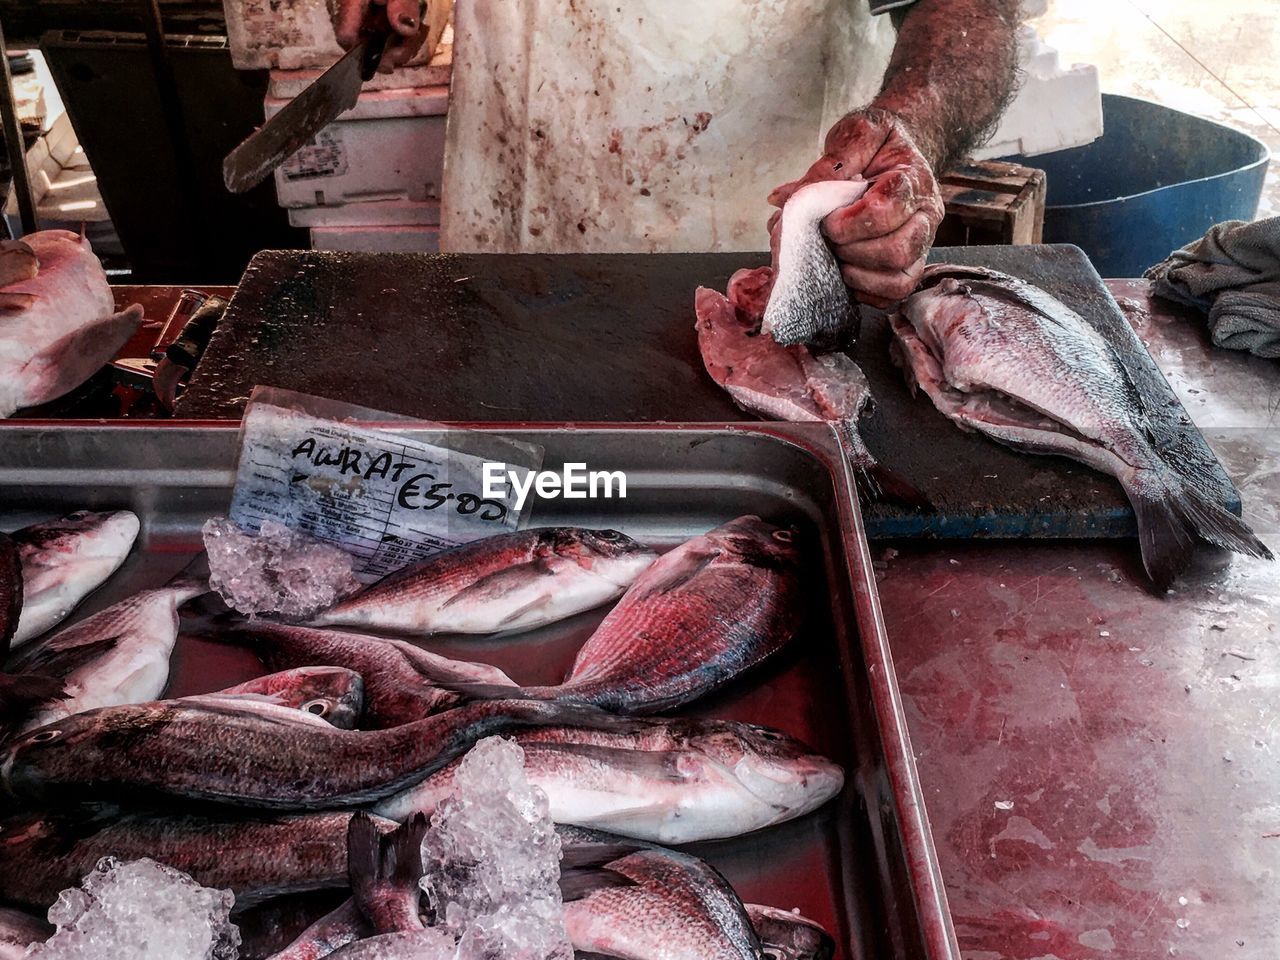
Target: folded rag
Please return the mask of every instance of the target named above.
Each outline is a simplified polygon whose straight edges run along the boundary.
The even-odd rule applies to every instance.
[[[1157,296],[1198,307],[1207,312],[1212,341],[1222,347],[1249,351],[1261,357],[1280,358],[1280,217],[1251,222],[1229,221],[1213,226],[1202,238],[1172,253],[1166,260],[1149,269],[1145,275],[1153,281],[1153,291]]]

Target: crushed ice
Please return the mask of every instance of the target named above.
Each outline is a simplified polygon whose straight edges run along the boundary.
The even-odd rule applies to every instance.
[[[46,943],[33,946],[27,954],[28,960],[150,960],[236,960],[240,943],[239,929],[228,920],[234,897],[230,891],[203,888],[187,875],[150,859],[122,862],[107,856],[84,878],[81,887],[63,890],[47,917],[58,930]]]
[[[527,781],[522,748],[510,741],[492,736],[479,742],[464,758],[455,775],[452,795],[441,803],[434,815],[421,851],[426,872],[421,884],[437,916],[436,924],[459,938],[459,959],[500,958],[504,960],[572,960],[573,954],[563,923],[563,905],[559,888],[561,848],[544,792]]]
[[[227,518],[212,518],[205,523],[202,531],[210,568],[210,586],[219,593],[228,605],[244,614],[272,614],[291,619],[305,619],[328,607],[360,586],[353,574],[354,558],[338,548],[269,520],[264,521],[259,534],[247,533]]]

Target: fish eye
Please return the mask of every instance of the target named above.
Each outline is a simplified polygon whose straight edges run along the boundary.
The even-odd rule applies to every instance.
[[[622,534],[618,531],[610,529],[598,531],[599,539],[609,542],[616,542],[622,538]]]
[[[785,544],[789,544],[793,542],[795,538],[794,533],[789,530],[781,529],[773,531],[772,538],[776,541]]]
[[[58,739],[63,733],[59,730],[45,730],[33,734],[29,740],[33,743],[46,743]]]
[[[323,717],[329,712],[329,706],[327,702],[321,699],[317,699],[307,702],[302,706],[302,710],[310,714]]]

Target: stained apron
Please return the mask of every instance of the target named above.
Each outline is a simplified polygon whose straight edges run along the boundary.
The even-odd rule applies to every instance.
[[[864,0],[493,0],[458,0],[455,11],[454,61],[443,189],[441,249],[462,252],[661,252],[763,250],[767,245],[765,197],[774,186],[799,176],[818,156],[830,123],[875,95],[895,39],[888,17],[871,15]]]

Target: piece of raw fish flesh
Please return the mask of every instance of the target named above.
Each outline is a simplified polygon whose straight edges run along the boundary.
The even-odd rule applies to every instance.
[[[788,911],[775,907],[746,903],[745,908],[760,941],[764,956],[770,960],[832,960],[835,952],[834,940],[820,924],[803,916],[798,911]]]
[[[617,531],[549,526],[509,533],[464,544],[404,568],[311,619],[314,626],[358,626],[421,635],[447,632],[473,634],[528,629],[560,620],[617,598],[652,562],[657,554]]]
[[[53,933],[53,927],[40,917],[12,908],[0,907],[0,960],[22,960],[26,955],[28,947],[33,944],[45,942]]]
[[[524,770],[530,782],[546,794],[552,820],[658,843],[679,844],[737,836],[807,814],[838,794],[843,784],[842,768],[781,732],[735,721],[677,719],[634,721],[623,731],[555,727],[526,730],[510,736],[524,751]],[[374,812],[401,821],[417,812],[431,814],[454,789],[457,760],[415,786],[374,806]]]
[[[23,729],[32,729],[79,712],[107,706],[138,703],[158,699],[168,682],[170,657],[179,632],[178,607],[187,600],[205,593],[208,588],[200,581],[182,575],[164,587],[142,591],[75,624],[25,647],[14,660],[14,669],[58,679],[64,689],[64,697],[39,709],[28,720]]]
[[[1020,451],[1067,456],[1119,479],[1136,513],[1144,566],[1156,586],[1164,590],[1185,567],[1199,539],[1255,557],[1273,557],[1244,522],[1209,497],[1194,476],[1183,476],[1157,449],[1147,417],[1148,404],[1112,346],[1079,315],[1044,291],[1012,277],[987,269],[940,264],[926,268],[920,287],[891,318],[896,358],[904,367],[911,385],[924,390],[936,407],[962,427],[976,430]]]
[[[274,673],[202,696],[245,702],[257,701],[300,710],[342,729],[355,729],[363,708],[363,680],[357,672],[340,667],[308,666]]]
[[[562,826],[559,831],[563,845],[562,887],[565,891],[564,923],[575,951],[631,960],[762,960],[761,946],[740,897],[717,871],[696,857],[659,847],[631,844],[606,834]]]
[[[323,810],[374,803],[430,775],[486,737],[536,725],[613,725],[627,721],[585,706],[528,700],[471,702],[437,715],[386,730],[352,731],[339,729],[297,710],[261,703],[248,705],[179,699],[102,708],[72,715],[6,741],[0,748],[0,788],[15,799],[48,804],[66,804],[85,800],[159,798],[210,802],[250,808],[285,810]]]
[[[729,282],[728,297],[708,288],[698,288],[695,299],[696,325],[700,352],[707,372],[742,408],[765,418],[795,422],[832,422],[843,444],[846,456],[871,495],[882,495],[913,505],[928,505],[923,495],[906,481],[880,466],[866,447],[857,425],[871,399],[869,384],[860,367],[842,351],[816,355],[804,345],[785,347],[759,332],[761,311],[772,284],[772,273],[769,267],[737,271]]]
[[[137,304],[117,313],[104,270],[86,239],[64,230],[46,230],[25,236],[22,241],[36,262],[36,273],[30,274],[30,255],[13,249],[0,252],[0,263],[18,258],[25,265],[21,271],[3,270],[15,279],[0,289],[0,417],[10,417],[17,409],[52,401],[80,385],[112,359],[138,328],[144,312]]]
[[[139,531],[139,519],[131,511],[121,510],[108,512],[78,511],[60,519],[31,525],[12,534],[21,555],[24,590],[22,613],[12,646],[16,648],[56,626],[87,596],[115,572],[128,556]]]
[[[417,720],[457,704],[462,698],[456,693],[436,687],[437,683],[463,682],[515,688],[514,682],[498,668],[484,664],[452,660],[419,648],[410,643],[351,633],[258,621],[240,628],[213,635],[210,639],[246,645],[258,656],[269,670],[284,670],[301,666],[336,665],[355,671],[364,679],[364,705],[363,726],[376,729],[392,727]]]
[[[834,255],[821,229],[822,220],[835,210],[853,203],[867,191],[869,182],[857,180],[815,182],[797,189],[782,207],[776,274],[762,320],[761,331],[783,345],[808,344],[829,348],[856,334],[857,311]]]
[[[208,813],[151,813],[103,807],[21,813],[0,822],[0,898],[45,910],[65,887],[73,887],[106,855],[128,860],[149,857],[183,871],[205,886],[232,889],[238,910],[273,897],[314,890],[346,888],[348,880],[346,833],[352,813],[331,811],[251,820],[237,813],[226,817]],[[383,820],[382,829],[391,830],[397,825]]]
[[[743,516],[688,541],[662,556],[637,580],[582,647],[562,685],[525,689],[529,696],[587,703],[621,713],[654,713],[678,707],[711,692],[781,649],[794,635],[802,619],[799,555],[792,531],[766,523],[756,516]]]
[[[424,874],[422,846],[428,827],[427,817],[415,813],[393,831],[384,833],[376,819],[359,811],[352,817],[347,834],[349,875],[354,901],[362,915],[378,934],[422,930],[426,927],[421,914],[422,888],[418,885]]]

